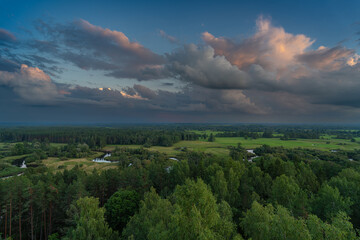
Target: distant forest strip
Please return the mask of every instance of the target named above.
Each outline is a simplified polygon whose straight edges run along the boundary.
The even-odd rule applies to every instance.
[[[60,143],[86,143],[91,148],[95,146],[99,146],[102,147],[109,144],[130,145],[142,145],[146,144],[152,146],[170,146],[173,144],[182,140],[197,140],[200,136],[195,133],[182,131],[173,129],[165,129],[159,128],[155,129],[145,128],[137,128],[133,129],[123,128],[88,127],[81,128],[73,127],[57,127],[53,128],[45,127],[31,128],[6,128],[0,129],[0,142],[30,142],[34,141]]]
[[[91,148],[97,146],[102,147],[109,144],[126,145],[168,146],[170,146],[180,141],[189,141],[207,138],[211,135],[207,132],[214,132],[216,137],[243,137],[256,139],[261,137],[268,138],[278,137],[283,140],[287,140],[299,138],[306,139],[318,139],[324,135],[333,135],[339,139],[350,139],[360,137],[360,128],[352,127],[335,127],[303,125],[278,125],[274,126],[270,125],[208,125],[184,124],[169,124],[165,125],[134,126],[114,127],[8,127],[0,128],[0,142],[30,142],[34,141],[60,143],[85,143]]]

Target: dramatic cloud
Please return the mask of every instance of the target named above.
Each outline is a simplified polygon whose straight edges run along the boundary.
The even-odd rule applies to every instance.
[[[239,41],[223,37],[216,37],[206,31],[202,36],[203,44],[185,44],[164,55],[158,55],[137,42],[132,41],[122,32],[96,26],[84,20],[80,20],[66,24],[48,24],[40,21],[37,26],[44,39],[23,42],[8,32],[0,29],[0,41],[7,43],[7,47],[0,49],[0,92],[8,91],[7,95],[19,97],[17,102],[33,106],[51,105],[77,112],[75,109],[83,109],[89,113],[94,111],[115,112],[120,116],[132,113],[152,116],[157,113],[167,116],[197,116],[200,122],[203,116],[210,116],[219,121],[225,116],[230,119],[254,119],[266,121],[271,118],[280,121],[286,116],[297,122],[298,116],[310,116],[332,117],[341,115],[348,116],[355,113],[360,113],[360,72],[359,55],[353,50],[341,46],[313,48],[315,40],[302,34],[287,33],[283,28],[274,26],[266,19],[258,18],[256,31],[253,35]],[[60,84],[73,80],[66,79],[64,62],[70,62],[82,70],[76,77],[83,75],[84,79],[75,79],[73,84]],[[91,77],[101,76],[101,78],[114,77],[119,80],[111,79],[111,88],[105,84],[108,80],[101,82],[90,82],[85,79],[87,73]],[[160,30],[160,35],[171,42],[179,44],[177,39]],[[138,80],[154,80],[141,84],[126,78]],[[17,51],[23,47],[27,47],[25,52]],[[96,74],[88,70],[98,70]],[[193,121],[184,117],[183,121]]]
[[[94,25],[82,19],[68,24],[49,25],[43,22],[39,22],[38,29],[50,37],[50,41],[39,41],[35,44],[38,49],[58,56],[65,60],[71,62],[82,69],[105,70],[108,76],[112,76],[118,78],[134,78],[140,80],[156,79],[161,77],[162,72],[161,69],[164,62],[164,58],[158,54],[154,53],[137,42],[131,42],[125,34],[119,31],[102,28]]]
[[[232,64],[222,56],[215,56],[214,49],[210,47],[201,47],[191,44],[183,47],[167,55],[168,63],[167,68],[168,72],[172,73],[172,77],[178,78],[184,81],[205,87],[212,88],[221,88],[225,89],[238,88],[246,88],[246,83],[248,80],[247,74]]]
[[[257,22],[257,31],[255,35],[238,43],[225,38],[217,38],[206,32],[203,35],[203,40],[215,49],[215,54],[225,56],[231,63],[237,66],[241,69],[244,69],[248,67],[252,64],[259,64],[267,70],[274,71],[281,70],[294,63],[295,57],[296,56],[303,53],[313,42],[312,40],[304,35],[293,35],[285,32],[283,28],[273,27],[269,20],[260,18]]]
[[[5,86],[10,88],[22,98],[27,101],[34,102],[42,104],[46,104],[53,101],[62,96],[61,92],[59,91],[54,83],[52,83],[50,77],[38,68],[29,67],[22,63],[20,70],[15,72],[0,71],[0,85]]]
[[[309,49],[315,41],[302,34],[295,35],[285,32],[284,28],[272,26],[270,21],[266,19],[260,18],[257,21],[257,32],[251,37],[238,42],[223,37],[217,38],[207,32],[203,33],[203,40],[208,44],[214,48],[216,55],[223,56],[232,64],[245,71],[255,64],[261,66],[265,71],[275,73],[277,79],[285,78],[291,82],[291,78],[297,78],[311,75],[315,71],[333,71],[338,70],[346,65],[346,63],[355,64],[350,60],[354,58],[355,51],[338,46],[333,48],[320,47],[317,51]]]
[[[259,18],[257,22],[257,30],[254,35],[239,42],[234,41],[223,37],[217,38],[206,31],[203,35],[203,41],[214,49],[215,56],[208,55],[210,60],[206,61],[202,60],[196,61],[196,67],[192,68],[186,63],[181,64],[183,71],[177,71],[182,77],[199,85],[211,88],[228,89],[239,89],[260,90],[264,92],[278,92],[289,93],[308,102],[316,104],[332,104],[359,107],[360,75],[358,64],[359,57],[354,50],[339,46],[329,48],[322,46],[315,50],[310,49],[314,41],[302,34],[296,35],[286,33],[283,28],[272,26],[269,20]],[[225,57],[224,61],[228,61],[228,65],[237,67],[243,76],[226,77],[224,81],[221,77],[211,74],[211,70],[203,70],[209,68],[214,68],[208,63],[220,57]],[[200,76],[201,82],[187,72],[189,71],[199,73],[194,69],[202,69]],[[221,76],[227,76],[223,72]],[[191,62],[189,59],[184,62]]]

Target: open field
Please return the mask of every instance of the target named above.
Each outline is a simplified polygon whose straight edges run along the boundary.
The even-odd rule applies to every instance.
[[[273,147],[280,146],[287,148],[299,148],[315,149],[329,151],[334,149],[349,150],[360,149],[360,139],[356,139],[358,142],[352,142],[348,140],[340,139],[334,139],[329,136],[327,139],[308,139],[286,140],[281,140],[278,138],[267,138],[249,139],[245,139],[242,137],[217,137],[215,142],[199,141],[181,141],[170,147],[153,146],[147,149],[153,151],[157,151],[171,155],[175,155],[180,153],[181,148],[186,148],[193,151],[201,151],[207,153],[212,153],[218,155],[228,154],[229,150],[226,148],[229,146],[236,146],[239,142],[245,149],[253,149],[262,145],[266,144]],[[139,148],[142,145],[109,145],[103,148],[105,151],[112,151],[117,147]]]

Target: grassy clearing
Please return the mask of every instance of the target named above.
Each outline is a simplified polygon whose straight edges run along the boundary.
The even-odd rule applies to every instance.
[[[88,172],[90,172],[94,170],[92,169],[104,170],[118,167],[116,163],[97,163],[92,161],[94,158],[102,156],[104,154],[101,152],[96,152],[98,153],[94,153],[92,156],[85,158],[76,158],[64,160],[54,157],[52,157],[42,160],[42,163],[47,167],[55,171],[62,171],[65,169],[69,170],[79,164],[80,168]]]

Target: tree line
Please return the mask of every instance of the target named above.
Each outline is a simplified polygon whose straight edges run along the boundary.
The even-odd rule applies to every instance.
[[[103,147],[108,144],[133,145],[164,146],[170,146],[182,140],[196,140],[200,137],[197,134],[180,130],[164,128],[146,128],[142,127],[134,128],[97,127],[27,127],[15,127],[11,128],[4,128],[0,129],[0,142],[30,142],[37,141],[42,142],[65,143],[86,143],[90,148]]]

